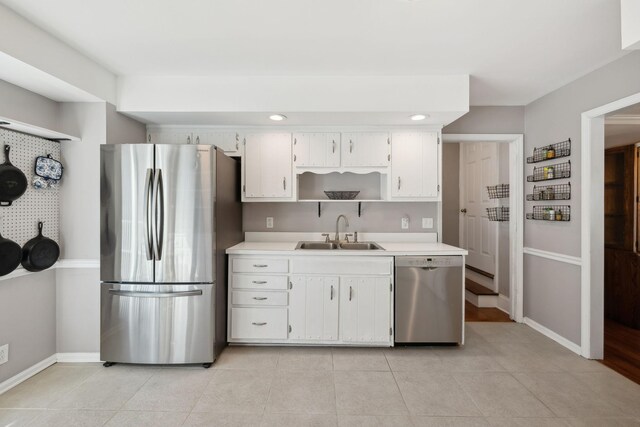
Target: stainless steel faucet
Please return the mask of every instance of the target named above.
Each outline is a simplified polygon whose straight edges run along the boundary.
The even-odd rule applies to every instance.
[[[345,215],[341,214],[337,217],[336,224],[336,232],[334,240],[337,242],[339,241],[339,223],[341,218],[343,218],[345,221],[345,227],[349,227],[349,224],[348,219]]]

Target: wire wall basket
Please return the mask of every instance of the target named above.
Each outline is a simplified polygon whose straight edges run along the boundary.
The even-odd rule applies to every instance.
[[[527,157],[527,163],[536,163],[544,161],[563,157],[567,157],[571,155],[571,138],[567,139],[567,140],[552,144],[542,147],[534,148],[533,156]]]
[[[567,162],[555,164],[543,167],[534,167],[533,171],[533,175],[527,176],[527,182],[533,182],[544,181],[568,178],[572,177],[571,176],[571,162],[567,160]]]
[[[509,221],[509,207],[494,207],[490,208],[486,208],[488,216],[489,221],[493,221],[502,222]]]
[[[527,213],[526,216],[527,219],[534,220],[553,221],[562,222],[570,221],[571,213],[571,207],[568,205],[541,205],[539,206],[533,206],[533,213]]]
[[[490,199],[494,199],[509,198],[509,184],[499,184],[492,186],[487,186],[488,194]]]
[[[543,186],[533,186],[533,194],[527,194],[526,199],[529,201],[554,200],[571,200],[571,184],[569,183],[567,184],[563,184]]]

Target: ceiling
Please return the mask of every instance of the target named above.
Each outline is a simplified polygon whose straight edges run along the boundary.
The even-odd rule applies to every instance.
[[[619,0],[272,0],[109,0],[0,0],[5,5],[118,75],[198,75],[275,76],[308,75],[313,76],[471,74],[471,105],[523,105],[625,54],[620,48],[620,19]]]

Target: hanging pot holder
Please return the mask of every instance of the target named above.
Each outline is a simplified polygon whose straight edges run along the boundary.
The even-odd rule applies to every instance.
[[[45,156],[40,156],[36,158],[35,170],[35,174],[40,177],[44,178],[48,180],[59,181],[62,177],[63,172],[63,168],[62,164],[58,161],[52,158],[51,154]]]

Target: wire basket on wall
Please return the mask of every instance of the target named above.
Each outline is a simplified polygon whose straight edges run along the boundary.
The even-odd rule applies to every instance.
[[[492,186],[487,186],[488,195],[490,199],[494,199],[509,198],[509,184],[499,184]]]
[[[571,183],[563,184],[543,186],[533,186],[533,194],[528,194],[525,198],[529,201],[554,200],[571,200]]]
[[[567,160],[567,162],[555,164],[543,167],[534,167],[533,171],[533,175],[527,176],[527,182],[534,182],[551,180],[567,178],[571,178],[571,162]]]
[[[533,152],[533,156],[527,157],[527,163],[535,163],[553,159],[558,158],[570,156],[571,152],[571,138],[567,139],[567,140],[552,144],[543,147],[535,148]]]
[[[533,207],[533,212],[525,214],[527,219],[536,220],[563,222],[570,221],[571,213],[571,207],[568,205],[538,205]]]
[[[502,222],[509,221],[509,207],[493,207],[491,208],[486,208],[488,216],[489,221]]]

